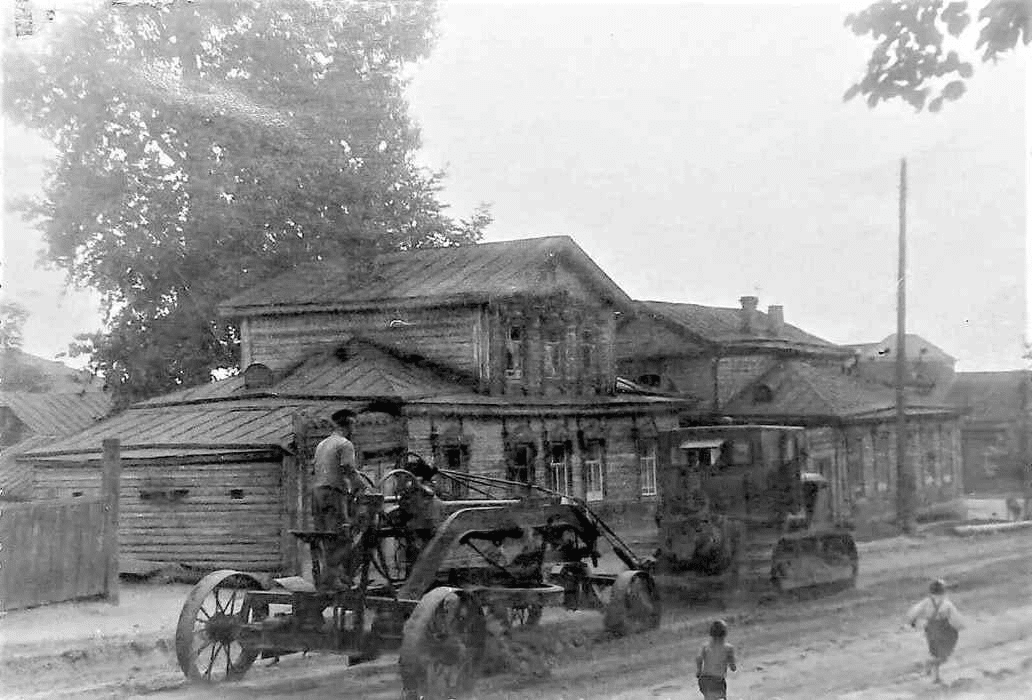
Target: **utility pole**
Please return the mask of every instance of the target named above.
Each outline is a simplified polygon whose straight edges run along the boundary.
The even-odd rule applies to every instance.
[[[897,324],[895,369],[896,411],[897,502],[897,519],[904,533],[910,534],[914,531],[916,518],[914,510],[915,490],[915,477],[907,460],[906,398],[904,389],[906,376],[906,325],[905,321],[906,287],[906,164],[905,157],[901,160],[900,173],[897,302]]]

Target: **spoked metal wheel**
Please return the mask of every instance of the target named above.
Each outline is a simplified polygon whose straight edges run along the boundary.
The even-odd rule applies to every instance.
[[[612,634],[621,635],[634,634],[658,627],[661,615],[661,606],[657,588],[649,575],[644,571],[621,571],[614,583],[604,613],[604,628]]]
[[[234,570],[219,570],[206,576],[193,588],[182,609],[176,629],[176,652],[180,667],[190,680],[212,683],[236,680],[242,677],[258,656],[257,650],[249,649],[240,643],[239,635],[242,625],[262,619],[268,615],[268,608],[255,608],[245,603],[246,591],[261,588],[260,582],[250,576]]]
[[[470,692],[481,669],[486,632],[486,625],[480,602],[454,588],[440,587],[429,592],[422,598],[405,624],[399,662],[405,697],[423,700],[446,700],[460,697]]]

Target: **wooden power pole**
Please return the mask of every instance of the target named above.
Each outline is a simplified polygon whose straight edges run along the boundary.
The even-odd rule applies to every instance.
[[[915,530],[915,476],[907,459],[907,436],[905,382],[907,369],[905,308],[906,302],[906,158],[901,160],[900,172],[897,300],[897,321],[895,371],[896,411],[897,502],[897,519],[903,531],[909,534]]]

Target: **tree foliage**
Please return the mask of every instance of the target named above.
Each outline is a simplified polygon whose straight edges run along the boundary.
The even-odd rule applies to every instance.
[[[962,53],[948,47],[954,39],[966,40],[966,31],[972,23],[973,14],[967,1],[921,0],[879,0],[860,12],[848,15],[844,23],[858,36],[869,36],[876,42],[863,77],[849,88],[843,98],[848,101],[862,94],[871,108],[883,100],[901,99],[919,111],[926,107],[933,112],[939,111],[945,102],[959,99],[966,91],[966,80],[973,76],[973,63],[963,59]],[[1027,45],[1032,37],[1032,0],[990,0],[978,10],[977,19],[980,28],[974,49],[981,52],[982,62],[994,61],[1021,45]],[[957,42],[959,48],[965,44]]]
[[[45,391],[51,387],[45,374],[37,368],[25,361],[25,355],[21,352],[24,325],[29,315],[28,311],[18,302],[4,301],[0,303],[0,391],[21,391],[36,392]]]
[[[215,313],[219,300],[302,262],[347,255],[361,263],[380,250],[476,242],[491,219],[483,207],[467,219],[452,219],[439,199],[443,175],[415,165],[420,133],[408,117],[403,68],[429,54],[437,10],[431,1],[366,2],[333,0],[170,0],[102,8],[66,23],[42,49],[30,50],[15,44],[6,53],[4,111],[53,140],[60,155],[49,170],[42,197],[21,206],[44,234],[46,259],[67,273],[71,283],[99,290],[108,319],[105,332],[82,338],[73,351],[90,353],[94,369],[104,374],[121,403],[207,380],[213,368],[234,366],[238,356],[238,330]]]

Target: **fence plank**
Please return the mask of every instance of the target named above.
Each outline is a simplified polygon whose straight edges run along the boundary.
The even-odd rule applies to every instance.
[[[107,562],[105,595],[108,601],[117,606],[119,599],[119,540],[118,536],[120,489],[121,475],[120,444],[118,439],[109,438],[102,441],[103,458],[102,487],[102,495],[105,499],[106,510],[104,548]]]
[[[80,497],[72,500],[38,501],[4,505],[0,521],[0,539],[4,544],[2,569],[0,573],[0,609],[11,610],[72,598],[95,596],[105,592],[102,540],[95,535],[102,531],[105,516],[104,501],[99,498]],[[101,567],[94,566],[99,560]]]

